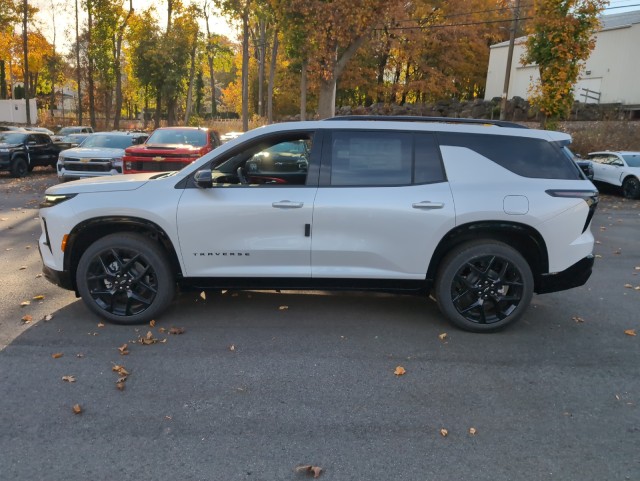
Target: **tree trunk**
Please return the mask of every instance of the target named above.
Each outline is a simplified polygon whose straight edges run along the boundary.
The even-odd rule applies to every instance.
[[[161,88],[157,88],[156,101],[156,110],[154,120],[154,129],[156,129],[160,127],[161,114],[161,105],[162,95]]]
[[[277,63],[277,55],[279,43],[278,36],[278,29],[276,28],[274,33],[274,37],[272,46],[270,68],[268,88],[267,99],[267,112],[268,122],[270,125],[273,121],[273,94],[274,88],[275,74]]]
[[[328,80],[322,79],[320,82],[320,86],[318,106],[318,114],[320,119],[329,118],[335,116],[335,111],[336,89],[337,84],[335,78],[332,78]]]
[[[307,100],[307,70],[308,62],[306,58],[302,62],[301,72],[300,91],[300,120],[302,121],[306,120]]]
[[[26,104],[26,122],[28,126],[31,125],[31,116],[29,98],[29,78],[28,55],[28,39],[27,34],[28,12],[28,0],[24,0],[23,7],[23,42],[24,64],[24,92]]]
[[[83,118],[82,115],[82,101],[81,78],[80,49],[79,29],[78,6],[78,0],[75,0],[75,20],[76,42],[76,67],[77,89],[77,94],[78,98],[77,105],[77,117],[78,125],[82,125]],[[64,86],[62,92],[62,97],[61,101],[64,111]],[[64,112],[63,115],[64,118]]]
[[[211,100],[211,115],[213,119],[217,115],[216,94],[215,90],[214,67],[214,59],[213,55],[208,55],[208,62],[210,78]]]
[[[264,20],[260,20],[259,25],[258,54],[258,104],[257,113],[259,117],[264,117],[264,107],[263,103],[264,95],[264,81],[265,71],[266,49],[266,24]]]
[[[93,56],[91,52],[92,40],[93,7],[92,0],[87,0],[87,12],[88,16],[87,27],[87,44],[88,70],[87,74],[88,78],[88,86],[89,106],[90,122],[93,129],[96,129],[95,95],[94,88],[94,63]]]
[[[132,3],[132,0],[129,0],[129,10],[125,18],[119,27],[115,45],[114,66],[114,72],[116,80],[115,93],[115,97],[114,130],[119,130],[123,100],[122,91],[121,66],[121,59],[122,43],[125,29],[128,23],[130,17],[134,11]]]
[[[189,76],[188,91],[187,93],[186,108],[184,120],[185,125],[189,125],[190,118],[193,104],[193,87],[195,76],[196,62],[196,58],[197,36],[194,40],[194,44],[191,53],[191,64]]]
[[[245,132],[249,130],[248,125],[248,77],[249,55],[249,1],[247,1],[242,18],[243,31],[242,50],[242,127]]]

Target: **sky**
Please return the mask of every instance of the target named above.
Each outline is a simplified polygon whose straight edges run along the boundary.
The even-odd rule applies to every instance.
[[[56,50],[61,51],[68,51],[75,37],[75,17],[74,10],[75,0],[29,0],[29,4],[38,7],[40,11],[38,18],[42,27],[42,32],[50,42],[53,42],[54,25],[55,23]],[[225,18],[220,15],[210,19],[211,30],[215,33],[222,34],[234,40],[238,37],[238,28],[229,24]],[[640,0],[611,0],[604,14],[617,14],[640,9]],[[143,10],[152,5],[156,5],[160,25],[166,25],[166,0],[133,0],[133,6],[135,10]],[[183,0],[187,5],[194,0]],[[81,15],[81,25],[85,17]],[[205,31],[204,21],[201,29]],[[203,0],[195,0],[201,4]],[[80,4],[82,0],[77,0]]]
[[[28,0],[30,5],[37,7],[40,11],[37,16],[38,23],[41,27],[41,31],[48,41],[53,43],[54,35],[54,23],[55,27],[56,50],[61,51],[69,51],[75,38],[75,0]],[[133,8],[137,11],[142,11],[153,5],[157,7],[159,23],[162,26],[166,25],[166,0],[133,0]],[[226,19],[220,15],[210,17],[210,27],[213,33],[221,34],[235,40],[237,36],[237,29],[229,25]],[[80,30],[87,19],[80,6]],[[202,4],[203,0],[183,0],[185,4],[194,3]],[[202,31],[207,31],[203,20],[202,21]],[[83,0],[78,0],[79,7]],[[126,0],[126,6],[128,6],[128,0]]]

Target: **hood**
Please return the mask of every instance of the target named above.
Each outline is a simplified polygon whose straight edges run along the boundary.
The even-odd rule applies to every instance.
[[[148,144],[148,143],[133,148],[136,150],[157,150],[161,151],[178,150],[200,150],[205,146],[196,146],[188,144]]]
[[[92,193],[109,192],[126,191],[135,190],[141,187],[152,178],[160,175],[156,172],[151,173],[131,174],[88,178],[55,185],[47,189],[45,193],[51,195]]]
[[[6,149],[20,147],[21,144],[16,144],[0,143],[0,148]]]
[[[80,147],[64,150],[60,155],[64,157],[93,158],[109,158],[122,157],[124,154],[124,149],[99,147],[91,148]]]

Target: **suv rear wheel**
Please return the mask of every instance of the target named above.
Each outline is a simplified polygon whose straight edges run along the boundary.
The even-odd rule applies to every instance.
[[[520,317],[529,304],[533,293],[533,276],[529,265],[519,252],[507,245],[496,241],[484,240],[467,243],[456,248],[445,257],[440,268],[435,290],[435,296],[441,310],[453,324],[465,330],[475,332],[491,332],[501,329],[515,321]]]
[[[640,181],[635,177],[628,177],[624,182],[622,188],[624,197],[628,199],[636,199],[640,198]]]
[[[29,171],[29,166],[26,159],[23,157],[16,157],[11,164],[10,173],[12,177],[19,178],[24,177]]]
[[[175,295],[175,281],[168,259],[159,246],[145,237],[136,234],[120,233],[101,238],[90,246],[81,257],[76,274],[76,279],[78,290],[85,304],[97,315],[115,323],[124,324],[133,324],[149,321],[167,307]]]

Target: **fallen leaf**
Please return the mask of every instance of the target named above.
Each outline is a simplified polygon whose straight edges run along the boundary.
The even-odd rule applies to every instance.
[[[97,325],[98,328],[104,328],[105,326],[105,324],[101,322],[100,321]]]
[[[112,369],[113,372],[117,372],[120,376],[125,377],[129,375],[129,373],[123,365],[117,365],[117,364],[113,366]]]
[[[77,356],[75,357],[80,358],[84,358],[84,354],[83,353],[79,353],[75,355]]]
[[[37,295],[32,298],[34,300],[41,300],[45,299],[45,296],[43,295]]]
[[[31,323],[33,319],[31,315],[26,315],[21,318],[22,322],[26,324]]]
[[[307,465],[303,465],[301,466],[297,466],[295,469],[296,472],[301,473],[312,474],[314,478],[318,478],[321,474],[323,469],[317,466]]]
[[[229,351],[233,351],[232,352],[236,350],[236,348],[234,344],[232,344],[228,346]]]
[[[151,320],[149,324],[150,324],[150,327],[155,327],[156,322],[155,320]]]
[[[116,388],[121,391],[125,389],[125,383],[123,382],[117,382],[116,384]]]
[[[615,255],[619,255],[621,254],[621,250],[619,249],[618,249],[612,253]]]
[[[118,348],[120,355],[127,355],[129,354],[128,347],[128,343],[127,345],[126,343],[119,347]]]
[[[406,372],[405,368],[401,366],[397,366],[394,372],[395,375],[397,376],[401,376],[405,374]]]
[[[602,255],[598,254],[597,254],[593,257],[598,258],[602,258]]]
[[[636,336],[636,330],[634,329],[627,329],[629,330],[625,330],[624,333],[629,336]]]
[[[636,266],[634,269],[634,270],[639,271],[640,271],[640,266]]]
[[[44,316],[43,319],[46,322],[50,321],[53,317],[53,315],[49,314],[48,314]]]
[[[469,428],[469,434],[473,436],[474,435],[478,432],[477,431],[474,427],[470,427],[472,428]]]
[[[166,332],[166,328],[162,327],[159,327],[158,330],[160,333],[164,333]]]
[[[74,414],[81,414],[82,412],[82,408],[79,404],[75,404],[72,409]]]
[[[438,334],[440,335],[438,336],[441,341],[445,340],[447,337],[448,336],[447,333],[440,333],[442,334]]]
[[[447,437],[448,435],[449,434],[447,429],[443,428],[441,428],[439,432],[440,432],[440,433],[443,437]]]
[[[279,310],[288,310],[289,307],[285,305],[281,306],[280,305]]]
[[[21,303],[21,307],[25,307],[30,305],[30,301],[24,301]]]
[[[169,334],[174,335],[180,335],[184,333],[186,329],[182,328],[171,327],[168,332]]]
[[[27,269],[27,266],[22,266],[18,269],[20,270],[24,270]]]
[[[40,278],[44,275],[41,274],[38,274],[34,277],[36,278]]]
[[[55,359],[57,359],[63,357],[63,353],[59,352],[57,353],[52,354],[52,358]]]
[[[66,382],[72,383],[76,381],[75,377],[71,375],[67,375],[62,377],[62,380]]]
[[[577,323],[583,323],[585,322],[583,318],[576,316],[575,315],[572,319]]]
[[[139,337],[137,342],[144,345],[149,345],[154,344],[158,342],[158,339],[154,337],[152,332],[148,331],[145,337],[141,336]]]
[[[200,294],[200,297],[204,300],[206,300],[206,294],[203,290]]]
[[[626,288],[630,288],[630,289],[634,287],[632,284],[628,284],[628,283],[623,286]]]

